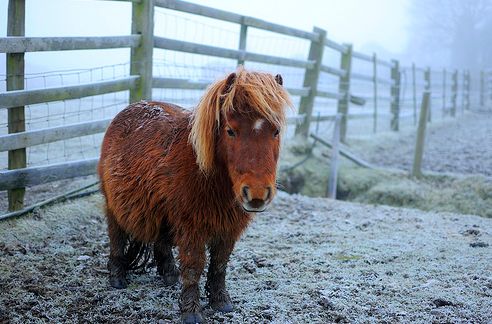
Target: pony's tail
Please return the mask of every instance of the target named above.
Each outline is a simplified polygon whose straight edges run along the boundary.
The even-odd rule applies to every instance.
[[[125,266],[126,270],[142,270],[144,273],[148,267],[150,267],[149,261],[152,257],[153,243],[146,243],[142,242],[130,237],[127,242],[127,244],[124,253]]]

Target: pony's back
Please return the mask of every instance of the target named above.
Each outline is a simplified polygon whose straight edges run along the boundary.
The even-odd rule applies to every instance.
[[[165,206],[163,197],[155,194],[158,186],[162,187],[163,183],[156,183],[162,168],[156,167],[165,163],[172,144],[180,133],[186,132],[189,118],[189,113],[176,106],[163,103],[142,101],[128,106],[116,116],[108,128],[102,144],[101,156],[98,168],[102,191],[106,199],[108,217],[114,217],[117,223],[127,232],[140,241],[149,242],[157,237]]]

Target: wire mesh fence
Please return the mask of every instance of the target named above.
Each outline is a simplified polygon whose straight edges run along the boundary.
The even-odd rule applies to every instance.
[[[107,94],[87,97],[79,99],[58,101],[25,106],[25,125],[26,131],[30,131],[112,118],[121,109],[128,104],[128,91],[121,91]],[[27,147],[27,166],[35,166],[63,162],[97,156],[102,138],[101,133],[49,143]],[[129,63],[78,70],[50,71],[39,73],[25,73],[24,89],[42,89],[100,81],[112,80],[129,75]],[[0,135],[8,134],[8,126],[7,109],[0,109]],[[0,152],[0,169],[7,169],[7,152]],[[5,90],[6,84],[6,75],[0,75],[0,84]]]
[[[400,80],[396,82],[393,62],[381,61],[361,53],[351,56],[351,72],[348,78],[341,77],[346,71],[340,66],[347,52],[347,46],[338,44],[324,47],[324,54],[319,59],[325,68],[320,70],[317,82],[317,93],[310,90],[306,83],[307,64],[314,64],[308,59],[313,40],[308,37],[296,37],[282,34],[241,23],[230,22],[164,8],[155,8],[154,35],[163,39],[216,48],[239,51],[283,59],[293,60],[299,63],[288,65],[255,62],[238,58],[226,58],[177,50],[161,49],[157,46],[153,49],[152,77],[183,80],[206,85],[234,70],[239,63],[243,63],[247,68],[282,75],[286,89],[307,90],[302,96],[314,95],[311,131],[315,130],[320,137],[331,138],[332,118],[340,111],[340,101],[348,100],[347,137],[366,136],[394,129],[394,120],[397,115],[398,129],[409,129],[416,126],[420,109],[422,91],[428,90],[432,91],[430,120],[434,122],[450,117],[453,112],[458,116],[468,109],[475,109],[480,106],[480,97],[492,100],[488,73],[483,86],[476,74],[433,69],[429,70],[405,66],[397,70]],[[129,103],[129,90],[75,99],[25,105],[25,131],[39,130],[93,121],[110,120]],[[125,62],[81,69],[62,69],[28,72],[24,76],[24,89],[44,89],[79,85],[130,77],[131,65],[141,62]],[[103,134],[97,133],[27,147],[27,167],[46,165],[98,157]],[[198,102],[204,91],[201,87],[186,89],[178,87],[153,87],[152,99],[176,104],[191,110]],[[295,109],[287,111],[288,117],[296,117],[299,122],[307,116],[298,116],[302,97],[298,93],[292,97]],[[8,134],[7,108],[0,108],[0,136]],[[7,170],[8,152],[0,152],[0,170]],[[0,92],[6,92],[7,77],[0,74]],[[295,124],[291,124],[286,132],[287,140],[294,135]],[[247,27],[247,36],[242,40],[243,31]],[[29,55],[45,55],[41,53],[33,53]]]

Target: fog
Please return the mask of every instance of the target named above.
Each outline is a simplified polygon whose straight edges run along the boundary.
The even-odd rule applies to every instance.
[[[308,31],[317,26],[326,30],[329,38],[341,43],[353,43],[356,50],[369,54],[376,51],[380,57],[387,59],[396,58],[408,66],[413,61],[420,66],[430,65],[436,68],[461,66],[474,69],[490,64],[491,47],[486,30],[491,30],[492,22],[489,13],[490,0],[453,1],[385,0],[366,1],[358,0],[336,1],[304,1],[301,6],[295,0],[271,1],[253,0],[249,1],[209,0],[207,5],[212,7],[255,17]],[[125,35],[130,33],[131,19],[131,3],[103,1],[26,0],[26,36],[96,36]],[[128,49],[116,50],[66,52],[50,53],[26,53],[27,73],[31,73],[124,63],[129,60]],[[166,25],[167,15],[156,14],[156,33],[174,33],[169,29],[183,30],[184,26],[178,22]],[[6,36],[8,0],[0,0],[0,35]],[[202,36],[200,41],[207,42],[220,36],[211,34]],[[0,73],[5,74],[5,54],[1,54]],[[284,55],[294,57],[300,53],[291,53],[286,47]],[[220,26],[222,22],[210,20]],[[232,30],[238,26],[227,26]]]

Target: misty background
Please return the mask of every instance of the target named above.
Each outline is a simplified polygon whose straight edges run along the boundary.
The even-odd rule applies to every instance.
[[[489,36],[492,29],[491,0],[388,0],[363,1],[359,0],[335,1],[303,1],[301,7],[299,2],[294,0],[271,1],[253,0],[249,1],[209,0],[206,5],[212,7],[259,18],[272,22],[309,31],[315,26],[328,30],[328,38],[341,43],[352,43],[357,51],[369,54],[376,52],[381,59],[399,59],[402,65],[409,66],[413,62],[422,67],[430,66],[434,69],[455,68],[477,71],[492,65],[492,43]],[[131,22],[131,3],[124,3],[100,1],[26,0],[26,36],[36,37],[75,36],[106,36],[130,34]],[[177,12],[165,14],[166,10],[156,9],[155,24],[155,34],[171,38],[183,39],[191,36],[198,42],[237,49],[239,26],[195,16],[192,20],[199,21],[203,18],[205,26],[191,27],[186,24],[187,15]],[[82,69],[92,67],[127,63],[129,59],[129,49],[26,53],[26,74],[69,69]],[[261,52],[271,53],[280,50],[283,57],[306,58],[308,45],[280,46],[274,42],[262,41]],[[8,0],[0,0],[0,35],[6,36]],[[5,75],[5,54],[0,54],[0,74]],[[253,42],[248,42],[248,51],[259,52]],[[203,1],[193,0],[189,2],[204,4]],[[175,63],[181,59],[173,57]],[[203,60],[204,65],[211,63]],[[189,28],[196,28],[190,32]]]

